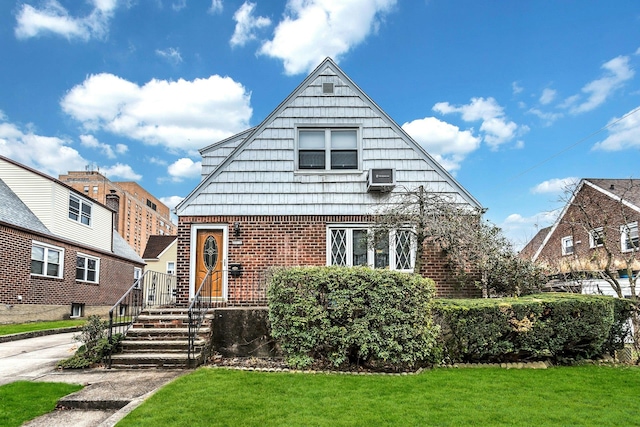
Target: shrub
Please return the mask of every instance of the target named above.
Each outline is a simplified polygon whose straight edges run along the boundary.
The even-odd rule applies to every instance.
[[[83,343],[72,357],[58,362],[57,367],[65,369],[79,369],[91,367],[100,362],[108,355],[114,352],[118,349],[123,338],[121,334],[112,335],[112,341],[110,344],[106,332],[108,324],[96,315],[89,316],[79,335],[74,336],[74,339]]]
[[[496,362],[522,360],[549,359],[559,362],[590,358],[621,348],[627,333],[626,324],[630,308],[627,301],[601,296],[566,294],[540,294],[521,298],[469,300],[438,300],[434,308],[437,320],[442,328],[441,338],[445,356],[450,362]]]
[[[328,363],[335,367],[363,364],[372,367],[397,369],[411,367],[436,360],[438,354],[437,341],[438,327],[432,322],[431,309],[435,288],[433,281],[414,275],[362,267],[299,267],[274,270],[267,291],[272,336],[277,339],[290,365],[296,367],[309,367],[313,362]]]

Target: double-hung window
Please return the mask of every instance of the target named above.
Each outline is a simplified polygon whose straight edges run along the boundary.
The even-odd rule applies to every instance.
[[[621,226],[621,248],[623,252],[627,252],[640,249],[640,240],[638,226],[638,222],[633,222],[625,225]]]
[[[63,268],[64,250],[61,248],[33,241],[32,245],[31,256],[31,274],[34,275],[58,278],[62,277]]]
[[[328,265],[351,266],[370,266],[376,268],[387,268],[392,270],[411,271],[414,265],[415,249],[412,243],[412,233],[408,230],[395,230],[388,233],[377,232],[374,236],[367,228],[353,227],[331,226],[328,230],[327,259]]]
[[[94,283],[98,283],[99,279],[99,258],[94,257],[78,253],[77,255],[76,276],[76,280]]]
[[[91,217],[92,207],[91,203],[78,197],[73,194],[70,194],[69,203],[69,218],[74,221],[76,221],[86,225],[91,225]]]
[[[590,247],[590,248],[594,248],[598,247],[603,246],[604,242],[604,231],[603,227],[599,227],[590,231],[589,235]]]
[[[567,236],[562,238],[562,254],[563,256],[568,255],[572,255],[574,252],[573,236]]]
[[[342,128],[323,129],[315,128],[306,128],[304,129],[298,129],[298,169],[307,170],[341,170],[358,169],[359,164],[358,153],[358,132],[356,129]]]

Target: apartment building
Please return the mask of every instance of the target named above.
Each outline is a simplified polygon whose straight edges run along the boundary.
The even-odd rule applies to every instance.
[[[60,175],[59,180],[85,195],[113,209],[116,213],[115,223],[119,233],[140,256],[142,256],[149,236],[156,235],[177,235],[177,226],[171,220],[169,208],[138,184],[134,182],[113,182],[96,170],[89,169],[85,171],[70,171],[65,175]]]

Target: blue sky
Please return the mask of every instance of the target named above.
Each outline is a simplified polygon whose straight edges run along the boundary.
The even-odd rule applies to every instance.
[[[517,247],[523,245],[540,228],[550,224],[559,206],[562,186],[578,178],[640,178],[640,75],[640,1],[621,1],[333,0],[243,1],[225,0],[3,0],[0,5],[0,153],[54,176],[93,165],[113,180],[134,180],[172,207],[199,183],[200,148],[259,123],[326,57],[330,55],[369,96],[460,181],[488,209],[487,218],[502,227]]]

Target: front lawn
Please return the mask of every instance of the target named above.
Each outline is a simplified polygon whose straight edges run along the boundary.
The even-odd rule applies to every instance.
[[[73,384],[19,381],[0,386],[0,426],[6,427],[19,426],[27,421],[54,410],[56,404],[60,398],[76,391],[80,390],[82,386]]]
[[[261,426],[414,426],[423,425],[455,426],[470,425],[485,426],[498,425],[521,426],[543,425],[604,426],[640,425],[640,413],[637,400],[640,395],[640,369],[590,366],[552,368],[544,370],[510,370],[495,368],[457,369],[437,369],[407,376],[271,373],[202,368],[167,385],[120,422],[117,426]]]
[[[83,325],[86,321],[86,319],[78,319],[76,320],[68,320],[52,321],[34,322],[18,324],[8,324],[0,325],[0,336],[19,333],[64,328]]]

